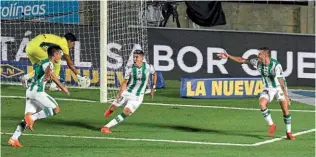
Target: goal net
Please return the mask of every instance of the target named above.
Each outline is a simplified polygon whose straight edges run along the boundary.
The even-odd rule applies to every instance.
[[[141,48],[147,52],[147,34],[146,29],[139,27],[146,25],[143,19],[146,1],[107,1],[107,8],[101,8],[100,1],[55,1],[40,0],[36,1],[1,1],[1,8],[0,6],[1,17],[1,83],[8,84],[20,84],[19,77],[33,70],[32,66],[26,55],[25,47],[30,40],[39,34],[50,33],[62,36],[66,33],[70,32],[74,34],[77,38],[74,48],[69,52],[74,64],[82,76],[88,76],[91,80],[91,88],[100,88],[100,82],[101,62],[107,62],[106,67],[107,74],[105,78],[107,83],[105,87],[107,91],[107,95],[105,96],[108,100],[116,97],[117,90],[123,77],[125,67],[135,44],[139,44]],[[71,71],[63,59],[60,75],[60,80],[69,86],[78,87],[77,78]],[[107,10],[107,31],[106,35],[100,35],[101,26],[100,21],[100,10]],[[100,50],[100,44],[101,36],[107,38],[106,50]],[[100,54],[108,54],[104,61],[101,60]]]
[[[133,50],[141,48],[146,53],[148,49],[147,42],[147,30],[140,26],[146,26],[145,13],[145,9],[146,1],[108,1],[107,4],[108,11],[107,12],[108,16],[107,23],[107,39],[108,45],[107,49],[108,55],[108,60],[107,64],[108,70],[108,81],[109,88],[114,89],[120,85],[116,84],[122,81],[125,69],[126,66],[131,63],[132,56],[130,56]],[[114,86],[114,88],[110,88]]]

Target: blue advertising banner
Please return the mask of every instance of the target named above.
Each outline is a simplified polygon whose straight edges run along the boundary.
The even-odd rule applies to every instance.
[[[181,78],[180,96],[190,98],[235,98],[256,97],[261,93],[263,89],[263,84],[261,78]]]
[[[25,60],[21,60],[19,61],[1,61],[0,70],[1,81],[6,82],[19,82],[20,80],[19,78],[23,75],[27,73],[29,73],[33,71],[33,67],[29,61]],[[99,75],[100,71],[99,70],[95,70],[87,67],[77,67],[79,66],[75,67],[79,70],[79,73],[90,78],[91,80],[91,85],[94,86],[99,86],[100,84]],[[76,85],[78,80],[74,73],[65,65],[63,65],[61,69],[60,75],[60,79],[62,83],[68,83],[66,84]],[[112,71],[108,71],[107,79],[108,81],[108,85],[115,85],[116,87],[120,87],[120,84],[123,79],[123,73],[119,71],[117,72]],[[164,80],[161,72],[157,72],[157,81],[156,88],[165,88],[165,82]]]
[[[63,23],[79,23],[80,19],[79,14],[79,4],[78,0],[73,0],[71,1],[1,1],[1,5],[0,9],[1,17],[2,20],[14,20],[12,19],[19,20],[32,20],[52,22]]]

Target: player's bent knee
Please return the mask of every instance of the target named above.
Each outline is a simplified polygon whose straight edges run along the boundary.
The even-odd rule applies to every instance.
[[[125,107],[123,111],[123,113],[127,116],[131,115],[132,113],[131,109],[130,109],[127,107]]]
[[[111,112],[112,111],[115,111],[117,109],[117,105],[116,107],[113,103],[110,107]]]
[[[270,100],[268,100],[264,97],[263,97],[259,99],[259,105],[262,107],[266,107],[269,101]]]
[[[60,113],[60,107],[58,105],[57,107],[53,109],[54,116],[55,115],[56,115]]]
[[[286,99],[284,98],[280,99],[278,99],[278,102],[281,103],[287,103]]]
[[[30,115],[33,114],[33,112],[26,112],[25,115],[31,114]],[[35,112],[34,112],[35,113]]]

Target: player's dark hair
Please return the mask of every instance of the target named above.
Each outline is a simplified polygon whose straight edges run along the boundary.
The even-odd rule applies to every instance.
[[[62,50],[60,46],[56,45],[52,45],[54,46],[50,46],[47,51],[49,57],[54,56],[54,53],[58,51]]]
[[[67,33],[63,36],[67,39],[65,40],[76,41],[77,41],[77,39],[75,35],[71,33]]]
[[[140,50],[136,50],[135,49],[134,54],[139,54],[144,55],[144,51]]]
[[[271,56],[271,50],[267,47],[262,47],[257,50],[259,50],[266,51],[268,54],[270,58]]]

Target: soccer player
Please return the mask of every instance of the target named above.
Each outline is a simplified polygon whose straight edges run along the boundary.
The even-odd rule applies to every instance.
[[[144,54],[143,50],[136,50],[133,55],[134,63],[132,66],[128,67],[125,73],[124,79],[121,84],[120,90],[116,100],[112,104],[104,113],[104,117],[110,117],[111,113],[121,106],[125,106],[122,113],[118,115],[101,129],[101,133],[112,133],[110,129],[112,127],[123,121],[125,118],[135,112],[137,108],[141,105],[144,96],[147,83],[151,73],[153,76],[153,86],[151,90],[151,95],[153,99],[154,95],[157,78],[157,76],[153,66],[143,62]]]
[[[59,62],[61,57],[62,49],[58,46],[52,46],[48,48],[48,58],[41,61],[36,65],[35,70],[35,75],[30,86],[26,92],[26,99],[25,114],[24,118],[17,127],[16,130],[10,139],[9,138],[8,144],[14,147],[22,147],[18,139],[22,134],[26,127],[33,131],[34,121],[51,116],[53,116],[59,113],[60,109],[57,102],[50,96],[44,91],[46,82],[50,80],[55,81],[58,86],[65,92],[69,95],[70,94],[67,87],[63,86],[56,76],[54,75],[53,70],[53,64]]]
[[[69,49],[73,48],[74,46],[75,41],[77,40],[74,34],[70,33],[68,33],[63,36],[65,37],[58,36],[54,34],[42,34],[38,35],[29,42],[26,47],[25,50],[30,61],[31,61],[32,65],[36,65],[37,64],[42,60],[48,57],[47,52],[48,47],[55,45],[61,47],[62,51],[63,54],[68,66],[78,78],[80,80],[84,79],[88,79],[87,77],[83,77],[79,75],[77,70],[73,63],[69,54]],[[34,71],[21,77],[21,81],[23,86],[26,88],[28,87],[27,81],[30,79],[34,76]],[[57,61],[59,62],[54,63],[54,72],[55,76],[59,77],[60,70],[61,66],[61,60]],[[58,90],[55,83],[51,83],[50,90]]]
[[[259,103],[261,111],[266,121],[269,125],[269,129],[268,136],[273,136],[276,129],[276,125],[274,123],[272,119],[271,114],[268,108],[268,104],[272,101],[274,97],[278,100],[281,106],[283,112],[283,116],[286,127],[286,134],[287,138],[291,140],[295,140],[295,138],[292,134],[291,129],[291,116],[290,112],[288,108],[291,102],[290,102],[287,90],[286,81],[283,75],[282,65],[276,60],[271,57],[271,53],[270,48],[264,47],[259,49],[259,53],[257,58],[248,60],[243,58],[230,55],[225,52],[217,55],[221,58],[229,58],[237,62],[242,64],[249,63],[260,72],[264,86],[264,89],[259,98]]]

